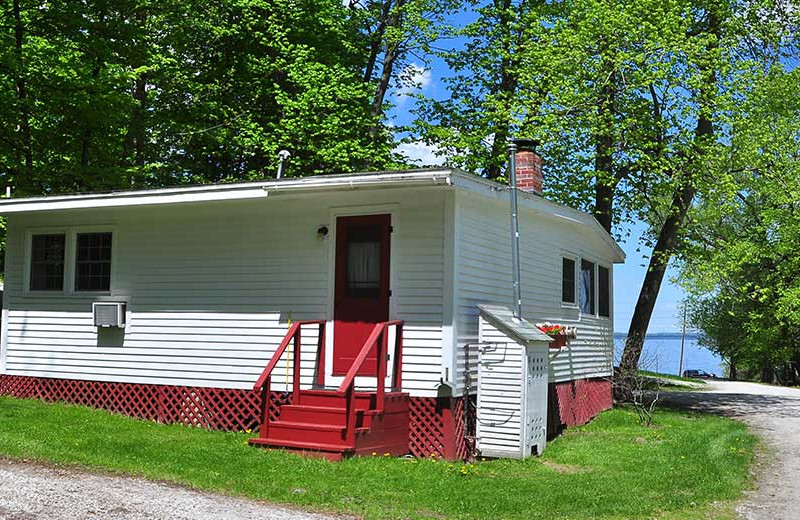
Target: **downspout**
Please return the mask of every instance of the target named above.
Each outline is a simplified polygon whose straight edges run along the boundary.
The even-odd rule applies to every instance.
[[[516,162],[516,153],[518,149],[516,142],[513,141],[508,143],[507,149],[509,154],[509,173],[510,195],[511,223],[512,261],[513,306],[513,314],[517,319],[521,319],[522,310],[521,293],[521,277],[520,268],[518,206],[517,195]]]

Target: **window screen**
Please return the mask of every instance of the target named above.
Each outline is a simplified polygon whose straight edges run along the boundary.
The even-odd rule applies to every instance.
[[[112,233],[86,233],[77,235],[76,250],[75,291],[89,291],[106,292],[110,291]]]
[[[599,298],[598,307],[598,315],[605,317],[610,317],[610,289],[609,285],[610,281],[610,272],[608,268],[602,266],[598,266],[598,294]]]
[[[581,298],[580,300],[581,312],[585,314],[595,314],[595,280],[594,263],[585,260],[581,260],[580,294]]]
[[[43,234],[32,236],[30,275],[30,291],[63,291],[65,247],[65,234]]]
[[[562,302],[575,303],[575,260],[568,258],[562,258]]]

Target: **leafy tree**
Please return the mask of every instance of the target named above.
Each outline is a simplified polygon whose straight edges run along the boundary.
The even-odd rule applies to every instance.
[[[681,250],[695,200],[708,192],[731,188],[737,181],[725,159],[729,151],[727,141],[734,130],[733,121],[755,75],[788,51],[786,23],[771,23],[776,6],[767,2],[742,4],[720,0],[644,1],[574,0],[553,3],[497,0],[480,5],[477,20],[459,32],[469,40],[463,50],[444,54],[454,70],[448,100],[430,100],[422,106],[420,128],[425,140],[454,155],[452,162],[474,168],[490,178],[502,178],[505,138],[511,135],[538,138],[546,166],[548,196],[592,212],[607,230],[623,234],[625,222],[635,218],[650,224],[644,244],[653,249],[629,331],[621,366],[628,371],[635,369],[666,268]]]
[[[278,149],[287,148],[294,154],[289,174],[316,174],[392,165],[392,140],[383,112],[374,113],[375,93],[379,81],[364,75],[370,41],[363,27],[364,13],[337,0],[228,0],[216,3],[136,0],[46,3],[12,0],[0,9],[0,142],[0,178],[19,195],[166,185],[170,184],[258,178],[274,174]],[[403,19],[415,24],[422,17],[421,2],[408,2]],[[400,62],[411,47],[398,44]],[[402,72],[391,68],[387,73],[394,82]],[[402,25],[406,34],[413,34],[411,25]]]
[[[797,384],[800,379],[800,344],[796,339],[800,330],[800,270],[796,252],[800,246],[800,97],[796,87],[800,74],[798,69],[787,70],[779,58],[772,65],[761,69],[745,96],[740,97],[740,108],[735,118],[725,161],[737,178],[735,189],[722,189],[710,192],[696,204],[695,222],[685,239],[681,280],[687,291],[694,323],[706,342],[750,376],[759,374],[762,380]]]

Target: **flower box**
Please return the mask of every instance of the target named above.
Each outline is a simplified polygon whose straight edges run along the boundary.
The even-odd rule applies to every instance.
[[[552,340],[549,344],[549,348],[561,348],[567,345],[569,339],[573,339],[577,336],[577,331],[576,327],[567,327],[566,325],[546,323],[537,323],[536,326],[543,332],[552,338]]]

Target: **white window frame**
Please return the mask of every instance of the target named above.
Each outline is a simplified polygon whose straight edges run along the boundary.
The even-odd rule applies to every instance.
[[[578,273],[576,280],[576,289],[578,293],[576,301],[581,316],[598,317],[599,298],[598,293],[598,267],[599,263],[598,260],[592,257],[582,256],[577,267]],[[580,286],[581,282],[580,275],[582,271],[582,263],[584,260],[593,264],[593,304],[594,312],[590,313],[584,312],[580,300]]]
[[[108,296],[115,293],[115,272],[118,235],[114,226],[93,225],[91,226],[75,226],[70,228],[68,239],[72,246],[70,259],[69,294],[76,296]],[[92,233],[112,233],[110,277],[108,291],[79,291],[75,289],[76,278],[77,244],[77,234],[90,234]]]
[[[559,278],[560,283],[559,290],[562,308],[576,309],[580,309],[579,297],[581,293],[579,293],[580,256],[570,252],[562,250],[560,257],[562,259],[561,270],[561,275]],[[573,279],[574,283],[573,290],[573,302],[568,302],[563,300],[563,259],[573,260]]]
[[[24,259],[23,292],[25,296],[39,297],[56,296],[85,297],[91,298],[101,296],[110,296],[116,293],[115,282],[117,278],[116,273],[119,233],[115,225],[89,225],[87,226],[76,226],[29,228],[25,229],[25,236],[26,242]],[[110,291],[75,291],[77,235],[86,233],[112,233],[112,239],[110,281]],[[32,239],[34,235],[42,235],[45,234],[65,234],[64,278],[62,291],[30,290],[30,275],[32,256]]]
[[[39,228],[26,228],[25,237],[24,263],[23,274],[23,294],[27,296],[62,296],[68,293],[68,273],[69,267],[70,245],[69,228],[65,227],[43,227]],[[32,254],[32,240],[35,235],[56,235],[62,233],[65,237],[64,264],[62,286],[62,291],[48,290],[31,290],[30,286],[31,280]]]
[[[596,262],[596,283],[597,287],[596,294],[597,301],[596,308],[597,314],[595,315],[599,318],[609,320],[613,318],[613,265],[611,266],[604,263]],[[609,316],[601,316],[599,306],[600,302],[599,281],[600,266],[608,270],[608,280],[609,284],[608,289],[608,302]]]

